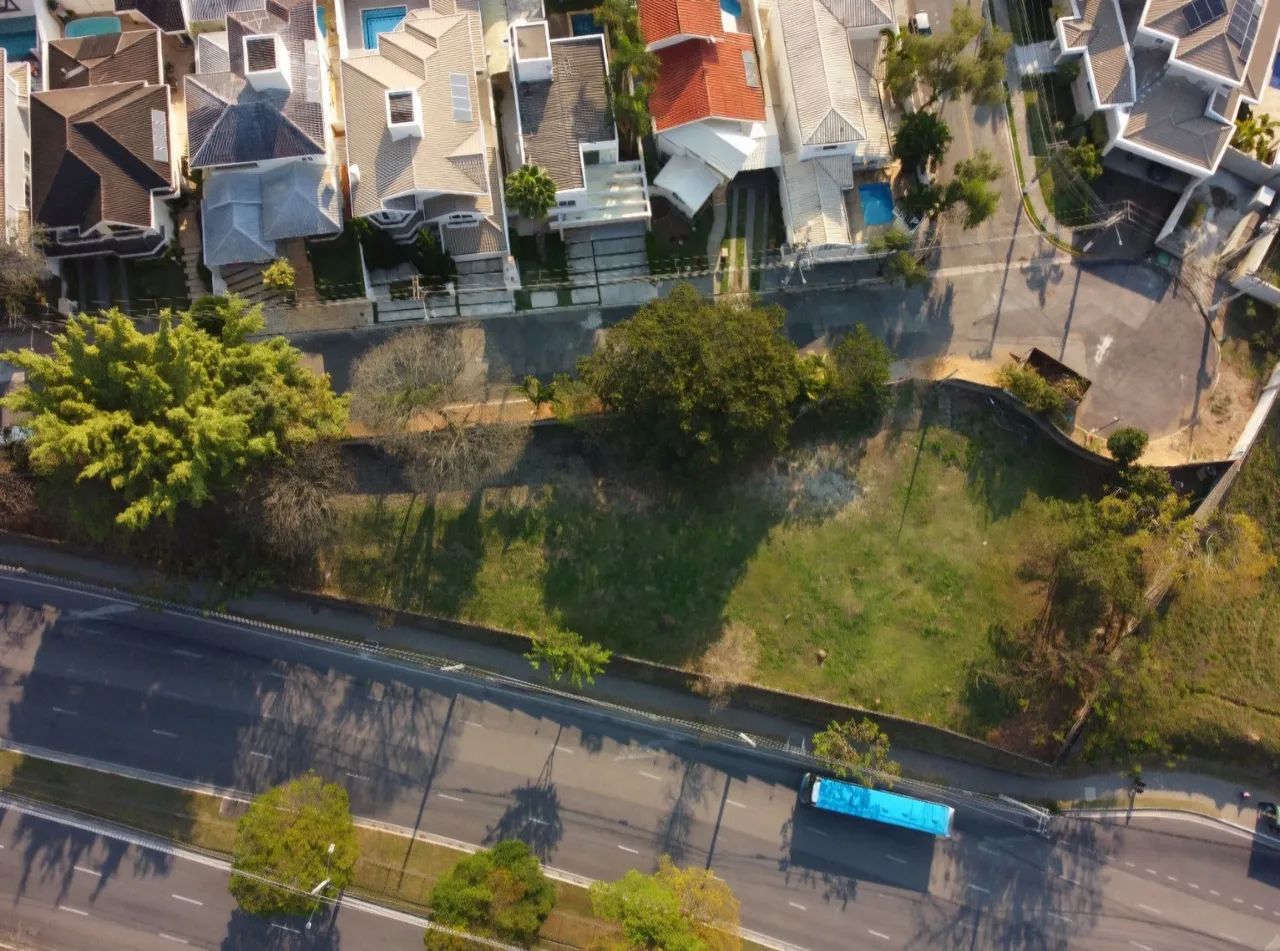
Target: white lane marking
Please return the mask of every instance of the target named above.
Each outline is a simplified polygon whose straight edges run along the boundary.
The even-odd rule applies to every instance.
[[[904,865],[908,864],[906,860],[900,857],[890,854],[886,853],[885,856],[887,859],[898,864]]]
[[[58,909],[71,913],[86,917],[89,916],[89,912],[71,907],[69,906],[60,904]]]
[[[278,929],[284,931],[295,934],[302,934],[300,930],[277,923],[273,923],[269,926],[274,929]]]
[[[1240,939],[1234,936],[1227,933],[1223,933],[1219,932],[1219,937],[1229,942],[1237,944],[1241,943]]]
[[[1125,861],[1124,863],[1127,867],[1131,868],[1135,867],[1135,863],[1134,863],[1130,861]]]
[[[256,757],[269,760],[272,758],[270,754],[263,753],[258,751],[250,751],[248,755],[252,757]]]
[[[204,902],[174,893],[171,893],[171,897],[176,900],[198,906],[203,906]]]
[[[881,932],[872,929],[868,929],[868,933],[873,936],[880,938],[887,941],[892,940],[890,936]]]
[[[1252,906],[1254,910],[1260,911],[1264,911],[1264,909],[1261,905],[1255,904],[1252,905]]]
[[[990,855],[994,855],[999,854],[997,850],[993,849],[988,846],[984,844],[978,844],[978,851]]]
[[[1244,900],[1238,897],[1233,897],[1232,899],[1233,903],[1240,904],[1244,904]]]
[[[725,799],[727,804],[734,807],[743,809],[747,808],[743,803],[736,801],[732,799]]]
[[[1188,887],[1192,889],[1199,890],[1200,886],[1196,883],[1188,883]]]
[[[173,649],[172,652],[177,655],[183,656],[194,659],[200,659],[203,655],[199,653],[183,649]]]
[[[1154,951],[1151,947],[1133,940],[1130,940],[1130,944],[1134,947],[1138,948],[1141,951]]]
[[[480,728],[484,728],[484,724],[470,719],[464,719],[463,722],[466,725]]]
[[[1069,923],[1071,919],[1067,916],[1058,913],[1050,912],[1045,912],[1049,917],[1065,922]]]
[[[344,774],[354,779],[358,780],[367,781],[371,781],[369,777],[364,775],[348,771]]]
[[[1145,868],[1146,872],[1154,876],[1158,874],[1155,869],[1149,868]]]
[[[662,781],[662,777],[658,775],[649,772],[643,771],[639,771],[640,775],[652,780],[658,781]]]
[[[90,875],[96,877],[102,877],[102,873],[98,871],[77,865],[73,866],[74,871]]]
[[[826,832],[811,826],[804,826],[803,830],[809,833],[821,837],[829,837],[829,833]]]
[[[527,821],[534,824],[541,825],[547,825],[549,824],[548,820],[543,819],[535,817],[529,817]]]
[[[989,894],[989,889],[972,883],[969,883],[967,887],[970,889],[986,894]]]
[[[621,850],[628,853],[633,854],[639,854],[639,850],[619,844],[617,847]]]
[[[1163,915],[1163,912],[1159,909],[1147,904],[1139,903],[1137,907],[1157,915]]]
[[[448,800],[456,802],[466,802],[463,798],[451,795],[450,794],[438,793],[438,797]]]
[[[174,739],[178,739],[178,734],[170,731],[162,730],[153,728],[151,732],[156,735]]]
[[[571,755],[573,755],[577,752],[573,749],[559,744],[555,744],[554,748],[556,751]]]
[[[1210,889],[1210,894],[1217,897],[1221,896],[1220,892],[1214,889]]]
[[[76,711],[71,710],[56,706],[52,706],[51,709],[56,713],[64,715],[73,716],[77,715]]]
[[[1175,883],[1179,880],[1176,877],[1172,876],[1166,876],[1167,880]]]
[[[1080,886],[1080,881],[1069,877],[1060,873],[1055,872],[1054,874],[1062,879],[1066,882],[1074,886]]]
[[[788,901],[788,905],[791,907],[801,911],[807,911],[806,906],[793,901]]]
[[[163,939],[176,943],[186,945],[190,943],[187,939],[161,932],[159,932],[158,936]]]

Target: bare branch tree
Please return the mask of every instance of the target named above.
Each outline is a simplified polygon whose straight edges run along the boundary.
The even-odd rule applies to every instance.
[[[415,418],[453,403],[467,400],[483,389],[482,383],[466,380],[467,360],[461,334],[453,328],[424,328],[399,333],[362,355],[354,365],[351,386],[351,417],[377,435],[396,435],[408,430]]]
[[[336,444],[325,442],[308,447],[291,459],[281,461],[264,472],[253,491],[247,494],[241,510],[253,534],[267,550],[292,563],[300,563],[311,557],[334,531],[336,516],[333,500],[335,495],[350,490],[353,484],[352,475]]]

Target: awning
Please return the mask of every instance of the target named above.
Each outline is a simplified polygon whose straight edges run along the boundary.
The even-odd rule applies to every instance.
[[[722,180],[714,170],[701,162],[682,156],[675,156],[670,159],[652,183],[653,190],[657,193],[669,197],[690,217],[699,210]]]

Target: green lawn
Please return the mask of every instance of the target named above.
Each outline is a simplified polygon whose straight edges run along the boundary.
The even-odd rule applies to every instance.
[[[366,292],[360,260],[359,243],[349,221],[342,234],[331,240],[306,240],[306,252],[315,274],[315,286],[320,300],[338,300],[364,296]]]
[[[729,675],[975,730],[992,726],[990,716],[965,695],[966,671],[988,655],[987,630],[995,622],[1018,623],[1034,612],[1039,601],[1016,574],[1022,551],[1051,520],[1038,497],[1078,492],[1073,465],[1050,446],[1028,448],[985,420],[959,430],[934,423],[923,429],[911,412],[906,428],[891,427],[865,444],[820,443],[795,451],[775,470],[742,476],[697,498],[664,499],[637,486],[587,475],[565,476],[433,506],[420,497],[350,497],[344,506],[339,547],[321,554],[338,594],[532,633],[556,622],[619,651],[679,665],[728,664]]]
[[[1054,131],[1053,124],[1057,122],[1070,123],[1075,113],[1068,85],[1049,79],[1044,90],[1028,89],[1024,91],[1024,98],[1030,150],[1035,158],[1035,169],[1040,190],[1048,209],[1062,225],[1071,226],[1086,223],[1090,218],[1088,212],[1091,189],[1060,160],[1050,159],[1050,144],[1068,134],[1070,130]]]

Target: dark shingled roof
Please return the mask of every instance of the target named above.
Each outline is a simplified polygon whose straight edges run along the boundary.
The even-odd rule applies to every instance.
[[[526,162],[545,168],[558,189],[581,188],[584,183],[579,146],[584,143],[614,140],[617,133],[610,117],[604,53],[598,36],[592,36],[566,41],[553,41],[551,45],[552,79],[548,82],[517,82],[518,105]]]
[[[119,33],[50,41],[48,45],[49,88],[56,89],[134,81],[158,83],[161,77],[159,35],[156,30],[149,29]]]
[[[162,31],[168,33],[176,33],[185,32],[187,28],[180,0],[115,0],[115,12],[134,11],[144,17]]]
[[[31,95],[32,153],[41,158],[32,165],[32,211],[35,222],[51,227],[79,227],[83,232],[105,221],[148,228],[151,224],[152,192],[172,187],[170,162],[157,160],[153,154],[152,112],[164,112],[167,134],[168,98],[166,86],[133,82],[38,92]]]
[[[191,167],[207,167],[313,155],[325,155],[325,122],[320,88],[319,57],[325,53],[316,40],[316,23],[311,0],[292,0],[280,3],[272,1],[265,9],[229,15],[227,43],[230,65],[229,71],[201,73],[186,77],[186,100]],[[289,61],[280,65],[289,72],[290,89],[255,90],[245,77],[243,38],[261,34],[280,34],[287,52]],[[308,70],[308,49],[312,61]]]

